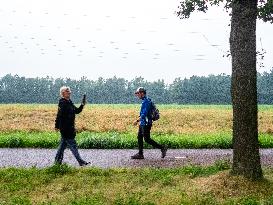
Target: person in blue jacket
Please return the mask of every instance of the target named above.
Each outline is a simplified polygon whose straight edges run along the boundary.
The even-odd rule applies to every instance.
[[[135,94],[138,98],[142,100],[141,108],[140,113],[139,119],[134,123],[135,125],[139,124],[138,135],[138,144],[139,152],[131,157],[131,159],[144,159],[143,150],[143,137],[145,141],[146,142],[151,145],[155,148],[157,148],[161,150],[161,156],[163,159],[166,155],[167,149],[165,146],[161,145],[152,139],[151,140],[150,133],[153,122],[151,114],[151,99],[146,96],[146,91],[143,87],[139,87],[135,92]]]

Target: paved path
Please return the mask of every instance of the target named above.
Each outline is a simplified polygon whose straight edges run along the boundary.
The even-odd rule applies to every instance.
[[[112,150],[87,149],[81,149],[80,153],[83,159],[90,161],[92,166],[104,168],[117,167],[172,167],[183,166],[191,164],[200,165],[205,165],[212,164],[217,160],[232,160],[232,150],[228,149],[223,150],[219,149],[169,149],[165,158],[161,160],[161,151],[152,149],[144,150],[145,160],[131,160],[130,156],[136,153],[137,150],[118,149]],[[34,166],[39,167],[45,167],[53,165],[56,149],[16,149],[2,148],[0,151],[0,167],[30,167]],[[262,166],[273,166],[273,149],[261,149]],[[64,162],[74,166],[79,166],[69,150],[67,149],[64,155]]]

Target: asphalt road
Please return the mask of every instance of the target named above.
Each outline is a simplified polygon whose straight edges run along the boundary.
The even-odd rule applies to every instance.
[[[91,162],[90,166],[103,168],[126,167],[175,167],[188,165],[192,164],[197,165],[208,165],[213,163],[218,160],[232,160],[232,149],[169,149],[166,157],[162,160],[160,150],[150,149],[144,150],[145,159],[141,160],[134,160],[130,159],[131,155],[135,154],[138,150],[126,149],[105,150],[99,149],[80,149],[79,152],[84,160]],[[41,168],[53,165],[56,149],[28,149],[30,148],[18,149],[2,148],[0,151],[0,167],[31,167],[35,166]],[[273,149],[260,149],[262,166],[273,166]],[[77,162],[68,148],[65,152],[63,162],[73,166],[78,166]]]

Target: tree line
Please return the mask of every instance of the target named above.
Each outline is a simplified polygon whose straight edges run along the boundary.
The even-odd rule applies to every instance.
[[[162,80],[158,80],[153,82],[149,82],[140,76],[132,80],[128,80],[116,77],[106,79],[102,78],[95,80],[90,80],[84,77],[78,80],[67,78],[55,78],[50,77],[40,78],[29,78],[8,74],[0,78],[0,103],[57,103],[59,96],[59,88],[64,85],[70,86],[72,90],[73,94],[72,98],[75,103],[80,103],[83,93],[87,94],[89,103],[100,104],[125,104],[138,103],[138,99],[133,95],[137,87],[142,86],[146,88],[148,96],[152,98],[155,103],[162,104],[169,104],[173,103],[182,104],[231,104],[231,96],[230,92],[231,76],[226,74],[203,76],[193,76],[189,78],[176,78],[171,84],[167,84]],[[271,104],[273,101],[273,69],[270,72],[258,73],[257,83],[258,87],[258,102],[261,104]]]

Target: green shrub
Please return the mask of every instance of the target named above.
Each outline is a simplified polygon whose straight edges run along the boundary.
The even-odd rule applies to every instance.
[[[230,133],[199,134],[172,134],[152,133],[152,138],[160,143],[165,145],[169,148],[178,149],[202,149],[204,148],[209,149],[213,148],[228,149],[232,148],[232,137]],[[88,149],[132,149],[138,147],[137,137],[137,133],[130,133],[107,132],[103,133],[89,132],[81,132],[76,136],[79,148]],[[57,148],[60,138],[59,133],[53,132],[0,132],[0,147],[17,148],[31,147],[36,148]],[[268,134],[260,134],[259,139],[261,149],[262,148],[273,148],[273,137]],[[151,148],[150,144],[144,143],[144,148]]]

